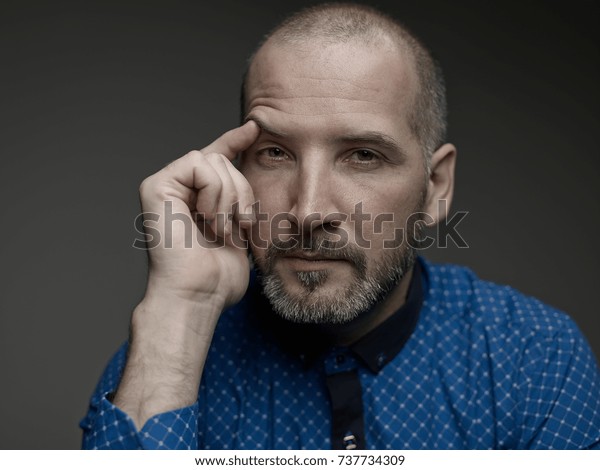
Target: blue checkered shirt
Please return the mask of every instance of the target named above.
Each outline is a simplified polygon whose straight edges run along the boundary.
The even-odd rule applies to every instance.
[[[332,449],[332,397],[326,386],[328,377],[351,370],[359,380],[365,449],[567,449],[600,447],[600,372],[590,348],[572,320],[564,314],[513,289],[480,280],[468,268],[433,264],[421,259],[422,299],[413,325],[393,357],[375,353],[376,362],[353,348],[324,347],[307,360],[306,354],[291,349],[254,319],[257,307],[249,294],[237,305],[223,313],[213,338],[195,405],[155,415],[138,431],[130,417],[111,403],[110,397],[117,387],[126,360],[127,344],[111,359],[92,397],[89,410],[82,422],[84,449]],[[395,330],[384,322],[383,331],[388,335]],[[299,342],[309,346],[313,339],[308,335]],[[248,293],[258,289],[253,281]],[[306,334],[306,330],[298,330],[297,338]]]

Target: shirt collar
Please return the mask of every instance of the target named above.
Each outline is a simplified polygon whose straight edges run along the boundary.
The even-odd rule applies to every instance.
[[[411,335],[417,323],[424,297],[422,261],[418,257],[413,268],[413,272],[405,303],[391,316],[370,332],[349,346],[350,350],[365,363],[373,373],[377,373],[399,353]],[[312,366],[313,362],[333,347],[331,338],[315,325],[298,324],[286,320],[273,312],[268,301],[261,293],[260,283],[257,282],[252,291],[251,305],[254,317],[259,323],[261,329],[271,335],[283,350],[299,357],[306,366]]]
[[[398,354],[410,337],[416,326],[423,300],[423,285],[421,261],[417,260],[414,265],[413,272],[405,303],[391,316],[370,332],[351,345],[350,348],[359,358],[363,360],[372,372],[377,373]]]

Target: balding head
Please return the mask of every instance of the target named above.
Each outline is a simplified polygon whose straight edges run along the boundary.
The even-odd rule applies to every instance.
[[[252,58],[242,86],[242,118],[245,118],[246,108],[245,89],[248,75],[252,73],[253,60],[263,47],[281,45],[301,50],[303,45],[316,43],[325,46],[333,44],[355,42],[367,46],[385,46],[395,48],[400,56],[408,57],[416,78],[417,85],[414,91],[407,118],[411,131],[421,147],[427,163],[436,149],[446,141],[446,108],[445,89],[442,75],[428,51],[415,36],[396,20],[371,7],[348,3],[333,3],[319,5],[305,9],[287,18],[267,35]]]

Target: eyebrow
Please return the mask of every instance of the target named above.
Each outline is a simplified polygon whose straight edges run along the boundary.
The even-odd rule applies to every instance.
[[[331,140],[337,144],[352,144],[364,146],[373,146],[381,148],[390,152],[398,156],[402,162],[407,158],[407,153],[394,139],[387,135],[376,131],[366,131],[355,134],[347,134],[336,137]],[[262,132],[266,133],[276,138],[284,139],[289,137],[289,134],[275,130],[259,118],[254,116],[248,116],[244,122],[252,120],[258,125]]]
[[[263,121],[259,118],[254,116],[248,116],[243,123],[245,123],[251,120],[255,122],[261,130],[261,131],[266,133],[274,137],[282,139],[290,136],[288,134],[277,131],[270,127]]]

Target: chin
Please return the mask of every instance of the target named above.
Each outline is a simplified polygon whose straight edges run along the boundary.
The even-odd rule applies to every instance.
[[[340,324],[347,323],[355,319],[363,312],[369,310],[373,306],[377,299],[371,295],[369,289],[355,289],[358,281],[341,283],[338,278],[332,278],[332,274],[321,271],[301,271],[294,274],[296,278],[288,280],[280,276],[276,272],[263,276],[262,280],[264,293],[270,302],[274,311],[287,320],[298,323],[325,324]]]

